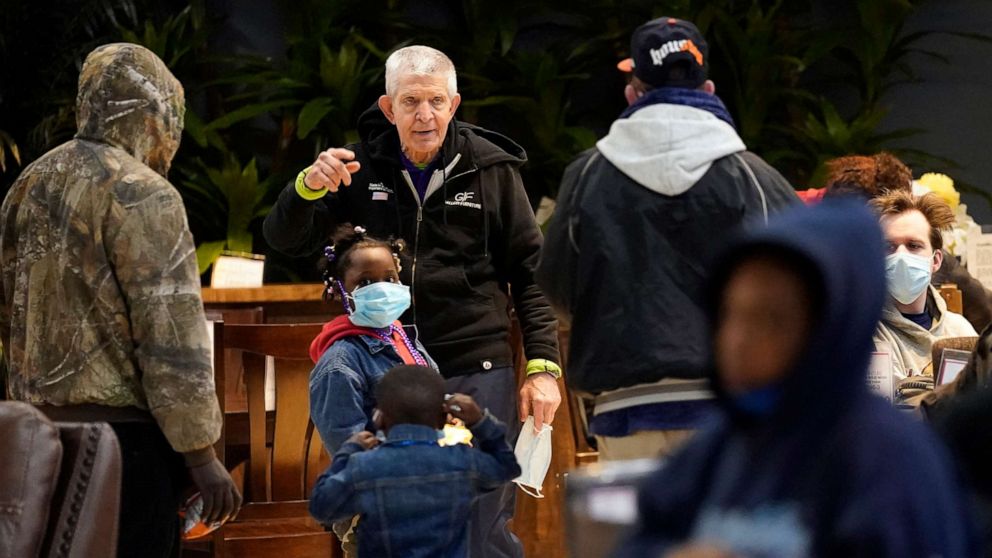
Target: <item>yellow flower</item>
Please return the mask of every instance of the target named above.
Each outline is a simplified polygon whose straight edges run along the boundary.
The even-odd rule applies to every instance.
[[[926,173],[919,178],[917,182],[939,196],[942,199],[949,205],[952,211],[955,211],[960,202],[960,194],[954,187],[954,181],[946,175],[939,173]]]

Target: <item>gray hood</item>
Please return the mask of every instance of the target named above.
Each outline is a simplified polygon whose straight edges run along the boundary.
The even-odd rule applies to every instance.
[[[746,147],[732,126],[706,111],[688,106],[668,104],[656,104],[642,108],[629,117],[614,122],[607,136],[596,144],[604,157],[634,181],[655,192],[670,196],[680,195],[690,189],[709,169],[713,162],[723,157],[746,150]]]

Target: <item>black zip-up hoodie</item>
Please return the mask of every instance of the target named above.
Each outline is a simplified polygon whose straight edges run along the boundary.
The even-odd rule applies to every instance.
[[[359,143],[348,146],[362,166],[352,177],[352,184],[313,202],[304,200],[295,192],[295,182],[287,185],[264,223],[264,235],[272,247],[291,256],[310,256],[329,243],[335,226],[346,222],[365,227],[373,237],[402,237],[408,244],[401,279],[412,288],[412,305],[401,321],[417,326],[419,336],[447,378],[513,365],[509,338],[510,291],[523,334],[526,357],[559,362],[556,319],[533,278],[543,240],[517,169],[527,160],[524,150],[506,136],[452,119],[440,154],[439,168],[432,177],[423,204],[403,173],[398,132],[375,104],[358,118]]]
[[[554,215],[547,230],[547,240],[536,275],[550,303],[571,325],[568,386],[593,395],[624,388],[637,388],[629,394],[645,402],[641,387],[668,379],[698,380],[678,386],[656,386],[651,394],[667,402],[699,400],[705,371],[707,333],[701,288],[707,274],[707,264],[720,240],[749,220],[758,220],[799,202],[790,184],[760,157],[748,151],[734,129],[703,110],[681,105],[656,104],[642,108],[629,118],[615,121],[609,134],[575,160],[565,171]]]

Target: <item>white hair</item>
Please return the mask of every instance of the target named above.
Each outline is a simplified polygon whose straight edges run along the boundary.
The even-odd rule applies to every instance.
[[[449,57],[439,50],[427,46],[413,45],[395,51],[387,59],[385,65],[385,72],[386,94],[392,98],[397,94],[398,84],[401,76],[408,75],[422,76],[441,75],[447,77],[447,91],[449,98],[453,98],[457,92],[457,84],[455,67]]]

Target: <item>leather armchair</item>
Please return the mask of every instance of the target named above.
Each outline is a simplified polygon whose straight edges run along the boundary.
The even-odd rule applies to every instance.
[[[105,423],[54,423],[31,405],[18,402],[0,402],[0,455],[4,456],[0,474],[0,556],[76,558],[113,558],[116,554],[117,532],[120,496],[121,462],[119,445],[112,429]]]

